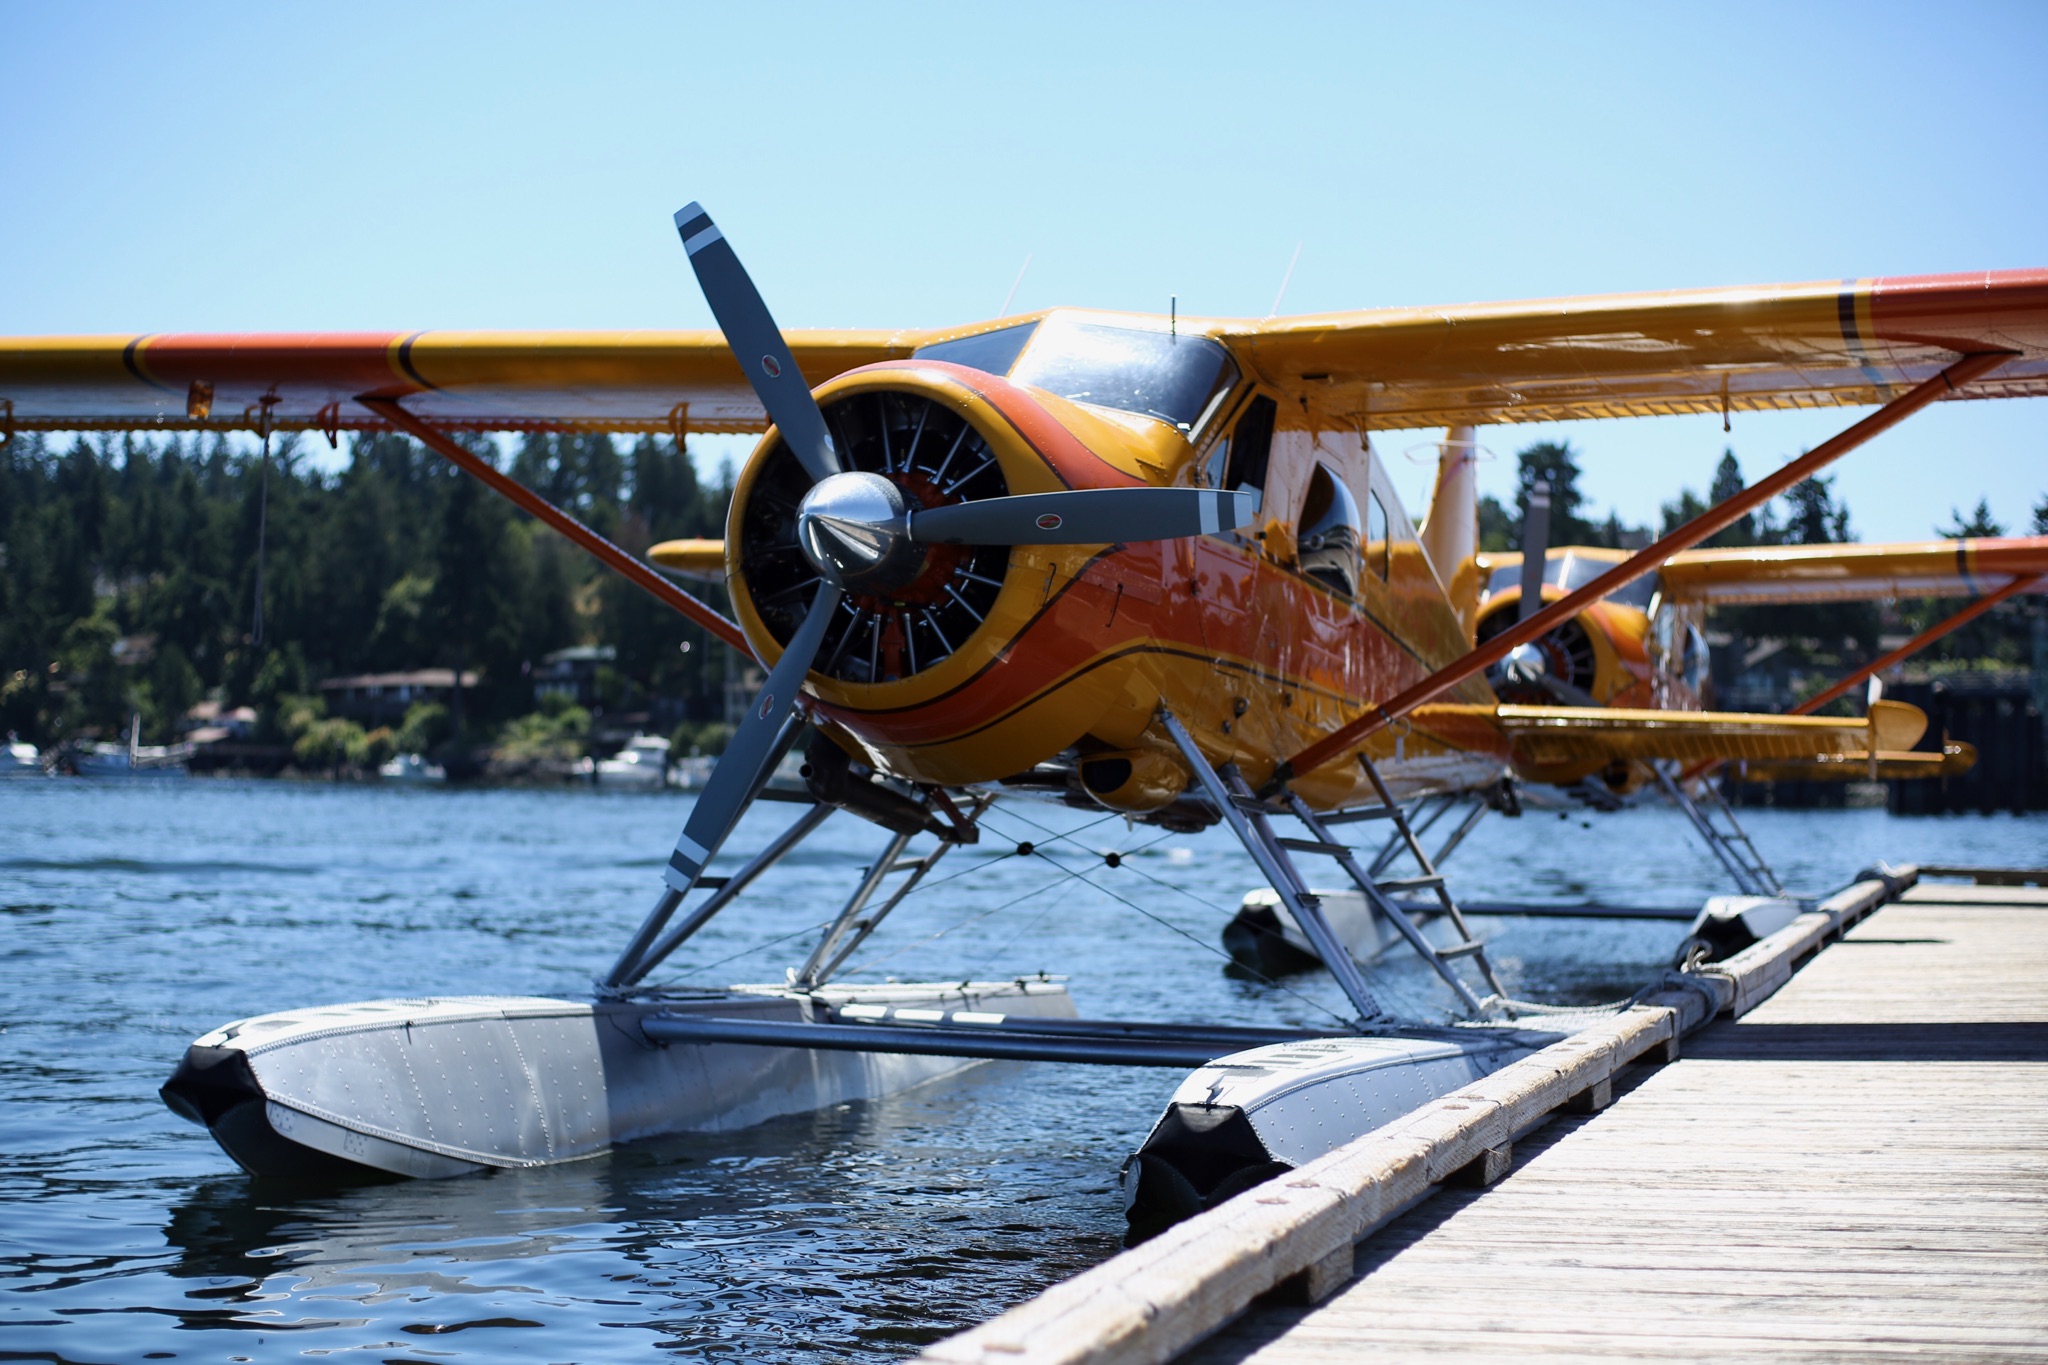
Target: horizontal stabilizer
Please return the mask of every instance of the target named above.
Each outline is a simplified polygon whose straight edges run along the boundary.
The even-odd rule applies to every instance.
[[[725,575],[725,549],[723,540],[690,538],[665,541],[651,546],[646,555],[655,565],[670,572],[708,581],[723,582]]]

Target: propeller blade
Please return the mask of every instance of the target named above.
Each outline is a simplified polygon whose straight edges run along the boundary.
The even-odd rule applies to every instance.
[[[1526,620],[1543,607],[1541,588],[1546,568],[1550,526],[1550,488],[1547,482],[1538,481],[1530,490],[1522,531],[1522,564],[1520,576],[1521,593],[1518,620]]]
[[[674,214],[674,221],[714,317],[768,415],[814,483],[842,469],[821,412],[768,309],[729,243],[700,204],[693,202]]]
[[[918,542],[978,545],[1063,545],[1148,541],[1211,534],[1248,525],[1256,514],[1258,498],[1254,492],[1180,488],[1124,488],[1079,490],[1001,497],[911,511],[908,536]]]
[[[698,800],[664,872],[664,881],[676,892],[687,892],[724,841],[752,799],[775,758],[779,736],[840,599],[841,589],[823,581],[806,617],[770,673],[751,710],[727,746]]]

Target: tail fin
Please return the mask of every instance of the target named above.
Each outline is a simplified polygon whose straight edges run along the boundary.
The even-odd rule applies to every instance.
[[[1418,536],[1429,561],[1470,635],[1477,609],[1480,584],[1473,558],[1478,549],[1477,441],[1474,427],[1450,427],[1441,448],[1438,473],[1429,508]]]

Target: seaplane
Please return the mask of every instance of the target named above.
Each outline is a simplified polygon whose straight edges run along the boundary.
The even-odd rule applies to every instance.
[[[441,332],[236,336],[168,335],[0,339],[0,427],[16,430],[184,429],[404,432],[472,474],[767,670],[754,702],[686,817],[646,916],[586,999],[487,997],[383,1000],[292,1009],[224,1024],[192,1042],[161,1094],[251,1173],[307,1178],[434,1177],[579,1160],[636,1137],[727,1128],[921,1085],[990,1058],[1195,1069],[1124,1176],[1134,1227],[1170,1220],[1305,1158],[1300,1132],[1334,1144],[1560,1037],[1560,1016],[1512,997],[1438,875],[1376,879],[1344,837],[1353,822],[1383,821],[1422,858],[1405,808],[1426,796],[1502,792],[1512,780],[1574,781],[1625,765],[1869,762],[1913,748],[1926,721],[1912,708],[1879,701],[1863,717],[1783,716],[1501,697],[1488,672],[1848,451],[1937,400],[2048,394],[2048,270],[1240,320],[1057,309],[930,331],[783,332],[710,214],[692,203],[674,221],[719,330],[649,334]],[[1353,1017],[1331,1030],[1086,1017],[1059,979],[853,984],[847,965],[944,855],[975,843],[995,802],[1054,799],[1173,829],[1226,827],[1339,988]],[[1819,405],[1876,406],[1835,437],[1664,537],[1477,639],[1474,486],[1454,439],[1419,531],[1397,499],[1372,438],[1399,430]],[[507,477],[459,435],[509,430],[762,433],[738,477],[714,566],[730,595],[730,617]],[[877,826],[877,852],[805,958],[778,983],[680,991],[649,980],[659,965],[837,812]],[[1395,1019],[1332,926],[1303,866],[1330,864],[1444,983],[1454,1018]],[[738,822],[788,755],[800,755],[805,800],[785,830],[724,873],[711,871]],[[1437,899],[1434,937],[1401,903],[1416,891]],[[654,555],[702,572],[699,546]]]

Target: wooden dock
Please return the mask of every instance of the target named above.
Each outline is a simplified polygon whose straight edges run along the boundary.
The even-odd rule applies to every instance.
[[[1417,1116],[1207,1213],[928,1353],[933,1361],[1325,1362],[1356,1359],[1899,1358],[2048,1361],[2048,889],[1925,883],[1856,891],[1711,972],[1723,1016],[1675,1046],[1688,1021],[1680,996],[1660,998],[1673,1019],[1667,1041],[1613,1045],[1607,1091],[1568,1077],[1543,1098],[1504,1071]],[[1417,1172],[1397,1154],[1430,1145]],[[1499,1183],[1457,1189],[1454,1176]]]

